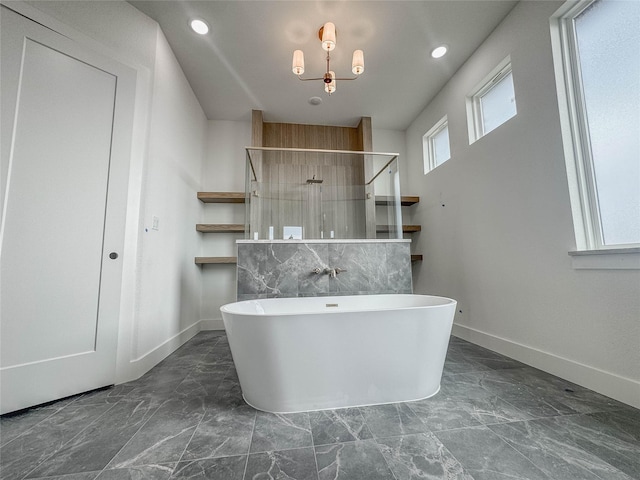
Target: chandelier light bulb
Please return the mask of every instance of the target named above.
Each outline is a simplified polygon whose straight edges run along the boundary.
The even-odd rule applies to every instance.
[[[362,50],[355,50],[353,54],[352,65],[352,71],[354,75],[359,75],[364,72],[364,55]]]
[[[330,83],[325,83],[325,91],[330,95],[336,91],[335,71],[329,71],[328,73],[331,79]]]
[[[335,48],[336,44],[336,35],[335,26],[332,22],[328,22],[323,25],[322,40],[322,48],[327,51],[331,51]]]
[[[295,75],[302,75],[304,72],[304,55],[302,50],[295,50],[293,54],[292,70]]]

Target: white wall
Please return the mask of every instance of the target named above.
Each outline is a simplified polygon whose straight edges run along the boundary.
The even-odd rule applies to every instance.
[[[217,121],[209,121],[208,126],[206,158],[202,165],[202,191],[245,192],[245,147],[251,144],[251,122]],[[221,305],[236,301],[236,265],[202,265],[202,328],[224,329],[219,309]],[[234,223],[245,224],[245,204],[229,204],[215,203],[202,205],[203,223]],[[244,238],[243,234],[224,233],[222,234],[201,234],[202,240],[200,256],[237,256],[235,240]]]
[[[149,153],[146,165],[142,222],[140,227],[144,229],[141,239],[137,280],[137,306],[132,357],[136,359],[143,357],[184,330],[197,325],[200,319],[201,273],[193,260],[200,247],[200,239],[194,227],[200,220],[201,208],[195,192],[200,190],[200,172],[205,149],[206,118],[162,32],[158,29],[149,139]],[[152,216],[159,217],[159,230],[152,230]]]
[[[399,165],[401,188],[401,194],[410,195],[412,194],[404,189],[408,182],[408,160],[406,154],[406,136],[404,131],[391,130],[385,129],[378,129],[373,126],[372,131],[372,137],[373,151],[378,152],[395,153],[399,153]],[[372,123],[375,123],[375,119],[372,119]]]
[[[462,337],[640,408],[640,272],[631,270],[574,270],[567,252],[576,249],[564,162],[551,49],[549,19],[561,2],[520,2],[418,117],[407,130],[408,184],[405,190],[422,197],[415,209],[413,221],[423,225],[422,233],[415,237],[415,249],[425,255],[423,263],[414,265],[414,290],[418,293],[440,294],[458,299],[461,312],[456,315],[454,333]],[[511,56],[518,114],[515,118],[469,146],[464,96],[507,55]],[[423,176],[422,136],[444,115],[448,115],[452,159]]]
[[[128,197],[127,224],[123,262],[123,279],[116,381],[121,382],[136,378],[148,370],[199,330],[201,314],[201,272],[192,259],[199,253],[201,240],[194,228],[203,213],[195,194],[200,188],[200,177],[207,132],[206,118],[158,25],[126,2],[32,2],[14,8],[86,46],[109,56],[135,69],[137,74],[135,118]],[[159,231],[150,229],[153,215],[159,216]]]

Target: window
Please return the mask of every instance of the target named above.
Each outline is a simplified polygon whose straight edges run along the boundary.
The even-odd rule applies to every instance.
[[[467,107],[469,116],[470,134],[470,144],[474,142],[515,116],[517,112],[510,59],[508,56],[480,84],[467,99]]]
[[[640,43],[640,3],[596,0],[567,7],[552,18],[554,48],[565,152],[577,246],[578,250],[598,250],[640,247],[640,58],[638,47]]]
[[[424,174],[427,173],[443,163],[450,158],[450,148],[447,117],[445,116],[428,131],[423,137]]]

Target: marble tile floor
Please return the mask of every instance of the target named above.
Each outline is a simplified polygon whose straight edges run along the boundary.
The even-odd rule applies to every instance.
[[[0,479],[114,480],[119,479],[313,480],[522,479],[569,479],[592,480],[640,479],[640,411],[584,388],[456,338],[451,339],[440,393],[423,401],[276,416],[258,411],[243,402],[225,333],[208,331],[200,333],[148,373],[134,382],[69,398],[22,412],[3,416],[0,425]]]

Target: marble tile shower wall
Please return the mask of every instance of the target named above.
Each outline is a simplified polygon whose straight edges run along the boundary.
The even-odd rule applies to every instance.
[[[412,293],[412,284],[410,250],[410,242],[307,243],[303,242],[289,243],[238,243],[237,286],[237,300],[264,298],[364,294]],[[347,270],[333,278],[326,274],[314,274],[313,269],[338,268]]]

